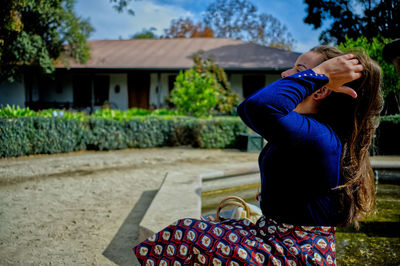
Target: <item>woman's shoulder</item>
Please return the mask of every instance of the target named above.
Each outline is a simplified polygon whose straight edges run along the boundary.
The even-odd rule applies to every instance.
[[[307,135],[302,137],[305,139],[305,144],[314,146],[320,149],[329,150],[329,151],[336,150],[341,150],[341,142],[339,137],[333,129],[329,124],[323,122],[317,117],[313,115],[302,115],[304,120],[304,126],[308,128]]]

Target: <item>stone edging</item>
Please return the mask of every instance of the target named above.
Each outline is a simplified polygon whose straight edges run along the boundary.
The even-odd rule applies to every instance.
[[[138,239],[140,242],[151,236],[155,233],[163,229],[173,222],[183,218],[194,218],[199,219],[201,215],[201,180],[200,176],[191,176],[179,175],[175,173],[169,173],[164,179],[157,193],[139,225],[139,235]]]
[[[155,233],[163,229],[170,224],[182,218],[194,218],[199,219],[201,216],[201,195],[202,179],[209,180],[225,177],[252,173],[256,173],[259,171],[256,163],[253,167],[241,168],[224,171],[217,171],[205,173],[195,176],[185,176],[174,173],[167,174],[162,183],[159,190],[151,203],[139,225],[139,235],[138,239],[140,242],[151,236]]]

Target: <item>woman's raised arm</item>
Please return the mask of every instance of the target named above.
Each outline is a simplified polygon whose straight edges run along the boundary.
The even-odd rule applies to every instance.
[[[325,86],[329,89],[336,92],[347,94],[355,98],[357,97],[357,93],[351,88],[343,85],[359,78],[362,76],[362,72],[364,68],[355,57],[355,55],[351,54],[347,54],[345,55],[339,56],[328,60],[313,68],[314,72],[320,74],[324,74],[329,78],[329,82]]]

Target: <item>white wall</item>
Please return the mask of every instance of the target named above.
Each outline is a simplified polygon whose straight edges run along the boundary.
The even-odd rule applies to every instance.
[[[168,80],[169,76],[173,73],[162,73],[161,76],[161,87],[160,94],[162,102],[162,106],[166,105],[165,104],[165,101],[166,97],[169,97]]]
[[[149,102],[150,106],[152,105],[158,107],[161,101],[161,97],[159,97],[158,92],[157,94],[158,79],[158,74],[156,73],[151,73],[150,76],[150,91]],[[159,92],[160,90],[160,89],[158,90]]]
[[[129,101],[127,83],[127,74],[109,74],[110,78],[109,99],[112,108],[118,107],[118,109],[125,110],[127,110]],[[118,94],[115,89],[117,85],[121,88]]]
[[[0,105],[14,105],[22,107],[25,107],[26,94],[25,93],[25,86],[22,78],[18,81],[14,81],[16,82],[11,83],[7,81],[4,81],[0,83]]]
[[[175,75],[178,73],[151,73],[150,97],[150,105],[153,105],[161,108],[166,106],[166,102],[165,100],[169,95],[168,80],[170,75]],[[157,94],[156,89],[159,84],[159,89]]]

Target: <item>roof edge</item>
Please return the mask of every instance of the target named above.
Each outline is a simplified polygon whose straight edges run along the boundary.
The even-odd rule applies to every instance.
[[[86,67],[82,66],[84,67],[56,67],[56,69],[73,70],[114,70],[112,71],[119,70],[127,70],[148,71],[180,71],[189,69],[192,67],[188,67],[184,68],[185,67],[177,68],[159,68],[155,67],[151,68],[149,67],[143,68],[121,67]],[[225,72],[226,71],[282,71],[286,70],[291,67],[283,68],[241,68],[229,67],[227,68],[223,68]]]

